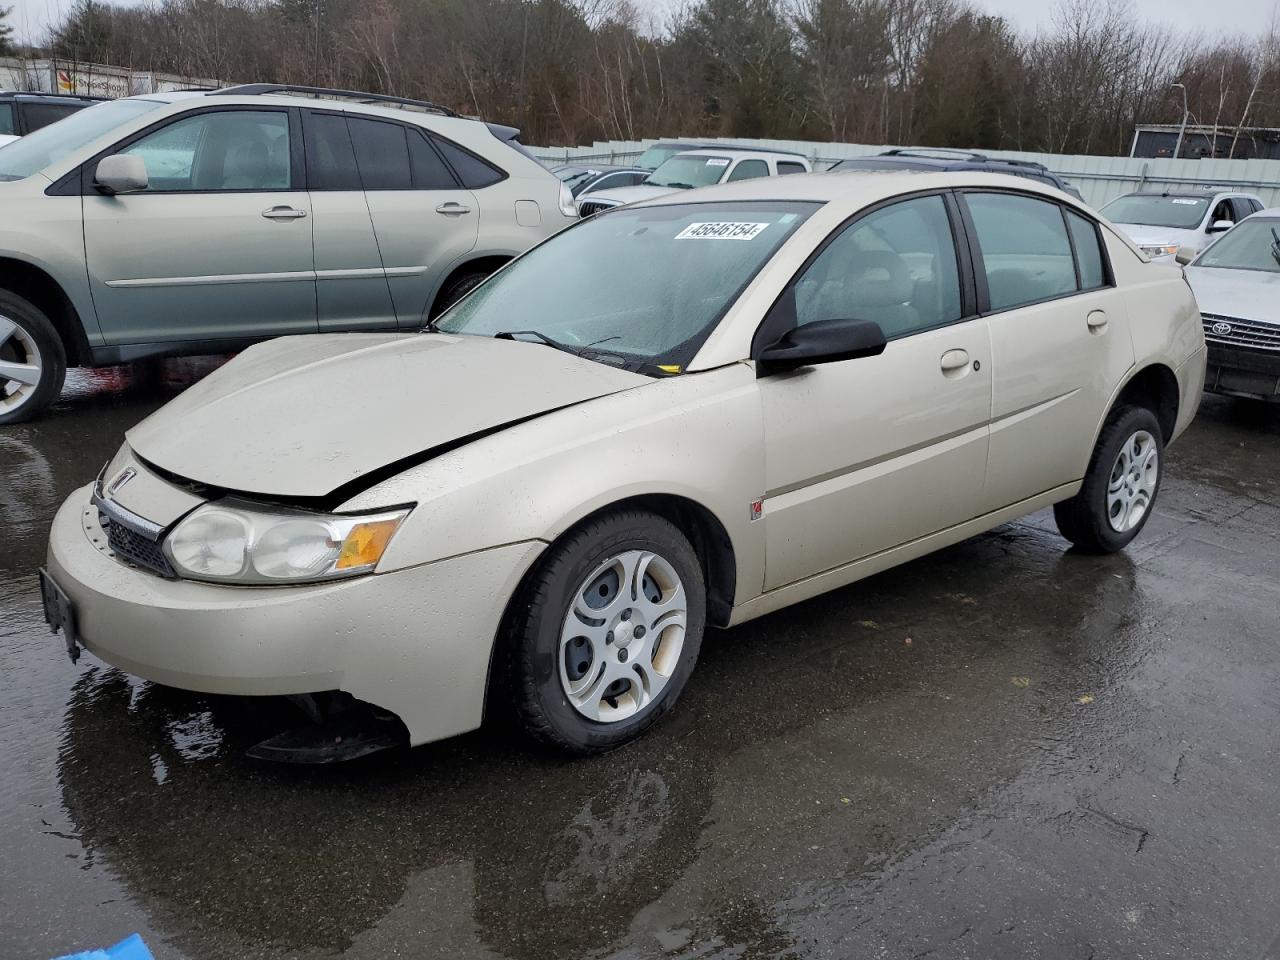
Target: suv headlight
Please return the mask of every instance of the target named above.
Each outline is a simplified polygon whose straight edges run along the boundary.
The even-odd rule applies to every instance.
[[[223,583],[262,584],[293,584],[330,580],[373,571],[409,510],[405,509],[362,515],[334,515],[282,508],[275,510],[231,500],[205,504],[187,515],[166,538],[162,548],[176,571],[184,578]]]
[[[1140,245],[1140,249],[1152,259],[1175,256],[1178,252],[1180,248],[1180,244],[1174,243],[1168,243],[1164,244],[1144,244]]]
[[[568,186],[561,182],[559,190],[559,211],[567,217],[574,218],[578,218],[578,213],[572,192]]]

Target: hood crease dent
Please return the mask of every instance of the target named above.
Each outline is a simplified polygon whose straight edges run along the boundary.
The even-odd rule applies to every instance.
[[[488,435],[560,409],[651,382],[648,377],[611,367],[537,343],[445,334],[336,334],[282,338],[252,347],[126,433],[129,446],[141,461],[179,484],[330,510],[381,480]]]

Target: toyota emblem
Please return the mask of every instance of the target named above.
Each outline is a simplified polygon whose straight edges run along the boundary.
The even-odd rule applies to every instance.
[[[1214,323],[1212,327],[1212,332],[1217,335],[1222,336],[1228,335],[1232,332],[1232,328],[1231,324],[1220,321]]]

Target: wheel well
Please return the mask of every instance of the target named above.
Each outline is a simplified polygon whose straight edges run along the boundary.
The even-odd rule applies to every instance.
[[[1176,424],[1179,404],[1179,391],[1176,375],[1164,364],[1154,364],[1139,371],[1124,387],[1117,398],[1115,406],[1135,405],[1149,408],[1156,416],[1166,443],[1170,440]]]
[[[0,286],[30,302],[45,314],[58,332],[66,351],[68,367],[90,362],[91,352],[87,337],[77,311],[58,283],[46,272],[24,261],[11,258],[0,258]]]
[[[493,255],[480,257],[467,261],[457,266],[444,280],[439,286],[428,312],[428,317],[433,318],[437,316],[439,312],[437,305],[444,293],[456,279],[462,275],[478,271],[491,273],[510,261],[513,257],[502,255]]]

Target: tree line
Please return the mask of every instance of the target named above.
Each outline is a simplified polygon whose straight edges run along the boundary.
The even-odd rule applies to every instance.
[[[1280,127],[1280,49],[1274,24],[1254,35],[1212,38],[1138,20],[1127,0],[1060,0],[1048,25],[1028,35],[965,0],[691,0],[660,18],[626,0],[155,0],[126,6],[79,0],[32,53],[224,81],[272,81],[352,88],[430,99],[468,114],[521,127],[525,142],[550,146],[671,135],[761,137],[1101,154],[1126,153],[1135,122],[1179,122],[1184,84],[1192,123]]]

